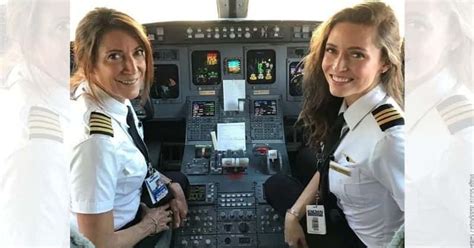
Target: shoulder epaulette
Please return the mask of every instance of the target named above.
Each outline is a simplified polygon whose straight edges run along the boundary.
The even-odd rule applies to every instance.
[[[396,108],[395,108],[390,104],[383,104],[372,111],[372,113],[377,123],[380,127],[382,131],[384,131],[389,128],[400,125],[404,125],[405,124],[404,119]]]
[[[58,114],[46,108],[37,106],[32,106],[29,111],[28,118],[28,123],[29,139],[48,139],[57,141],[63,143],[63,133],[61,128],[60,119]]]
[[[454,134],[466,128],[474,126],[474,110],[473,105],[466,96],[460,95],[455,95],[448,98],[442,102],[436,107],[447,126],[451,134]]]
[[[102,113],[96,112],[92,112],[90,116],[89,123],[89,133],[90,135],[95,134],[101,134],[113,137],[114,136],[113,131],[112,122],[110,117]]]

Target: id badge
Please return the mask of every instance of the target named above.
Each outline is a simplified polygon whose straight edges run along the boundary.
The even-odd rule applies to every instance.
[[[326,233],[326,226],[325,215],[324,206],[322,205],[307,205],[306,208],[307,230],[308,234],[316,234],[325,235]]]
[[[145,182],[152,204],[155,204],[165,197],[168,194],[168,190],[165,184],[160,181],[160,176],[159,172],[155,171],[152,175],[147,178],[145,178]]]

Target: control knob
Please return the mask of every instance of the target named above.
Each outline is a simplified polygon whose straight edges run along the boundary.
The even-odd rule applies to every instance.
[[[247,233],[249,230],[249,225],[247,223],[243,222],[242,221],[239,225],[239,227],[238,227],[240,232],[243,233]]]

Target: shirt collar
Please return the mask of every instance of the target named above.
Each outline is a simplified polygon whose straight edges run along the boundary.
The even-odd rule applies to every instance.
[[[99,87],[93,86],[96,90],[98,99],[99,101],[98,105],[108,114],[113,118],[126,127],[128,126],[126,119],[128,111],[127,106],[131,106],[131,103],[129,99],[126,99],[124,103],[121,102],[112,97],[107,93]],[[83,87],[83,91],[90,92],[90,87],[88,84],[84,83],[79,87]],[[77,89],[80,90],[82,89]]]
[[[380,84],[361,97],[348,107],[344,101],[343,101],[339,111],[339,113],[344,112],[344,118],[350,130],[353,130],[363,118],[373,110],[387,95],[383,86]]]
[[[431,109],[435,107],[439,102],[447,96],[456,85],[456,81],[451,73],[446,69],[444,69],[431,79],[428,81],[420,85],[413,90],[407,94],[406,102],[405,106],[411,106],[410,108],[406,108],[407,123],[406,124],[409,131],[423,116],[426,113]]]

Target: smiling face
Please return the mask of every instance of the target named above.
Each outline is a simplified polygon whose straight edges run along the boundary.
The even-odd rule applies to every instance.
[[[92,75],[97,84],[110,95],[119,101],[123,102],[127,99],[133,99],[137,97],[144,81],[144,77],[146,70],[146,64],[145,51],[136,38],[135,38],[125,31],[121,30],[112,30],[103,35],[102,39],[99,45],[95,64]]]
[[[385,72],[389,68],[381,60],[381,49],[376,47],[374,43],[376,33],[375,28],[370,26],[345,22],[342,22],[335,25],[329,34],[325,49],[322,67],[325,77],[329,85],[330,93],[334,96],[344,98],[346,103],[350,105],[373,88],[379,83],[381,73]]]
[[[406,88],[408,92],[435,76],[445,65],[451,64],[455,64],[460,61],[449,61],[448,55],[456,48],[456,40],[460,39],[459,35],[454,33],[456,29],[450,21],[448,15],[441,9],[448,7],[443,4],[434,2],[429,4],[412,1],[407,9],[406,22],[406,58],[405,62],[406,74]]]

